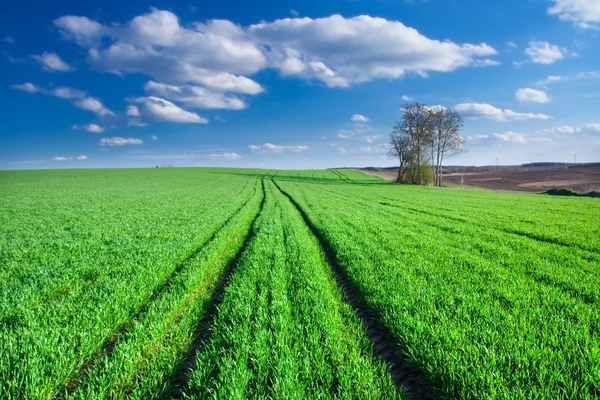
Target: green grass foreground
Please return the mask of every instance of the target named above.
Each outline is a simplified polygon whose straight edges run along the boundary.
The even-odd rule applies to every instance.
[[[388,367],[376,356],[360,322],[337,285],[319,243],[285,193],[291,197],[329,245],[363,303],[391,333],[407,361],[441,399],[590,399],[600,397],[600,200],[591,198],[523,195],[396,185],[354,170],[300,171],[200,168],[0,171],[0,399],[108,399],[185,397],[190,398],[403,398],[405,393],[394,385]],[[232,270],[210,323],[204,323],[227,270]]]

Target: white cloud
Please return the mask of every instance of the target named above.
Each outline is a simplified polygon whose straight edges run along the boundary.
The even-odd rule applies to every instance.
[[[471,61],[469,65],[476,68],[482,68],[501,65],[501,62],[495,60],[489,59],[475,59]]]
[[[360,140],[367,143],[371,143],[375,141],[375,140],[379,138],[379,136],[377,135],[365,135],[360,138]]]
[[[526,102],[542,103],[546,103],[550,101],[548,96],[545,91],[528,88],[519,88],[515,93],[515,99],[521,103]]]
[[[363,115],[359,114],[354,114],[353,116],[352,114],[351,121],[354,122],[363,122],[365,123],[369,121],[369,118]]]
[[[581,128],[576,128],[566,125],[562,126],[544,129],[537,131],[540,133],[561,134],[571,135],[576,133],[581,132]]]
[[[152,135],[151,138],[151,140],[156,141],[158,140],[158,137],[156,135]]]
[[[573,22],[575,26],[585,29],[598,28],[600,24],[600,3],[596,0],[550,0],[553,2],[553,6],[548,9],[548,13],[552,15],[557,15],[561,20]]]
[[[513,43],[515,42],[509,41],[508,40],[507,45],[512,48],[516,48],[518,47],[517,44]]]
[[[85,97],[85,93],[76,89],[71,88],[67,87],[59,87],[52,89],[50,94],[56,97],[62,98],[65,99],[79,99]]]
[[[101,101],[95,98],[91,97],[86,97],[74,103],[76,106],[82,109],[94,112],[95,113],[100,116],[110,116],[115,114],[112,111],[105,107]]]
[[[53,161],[62,162],[69,162],[73,160],[73,158],[71,157],[60,156],[56,156],[52,158]]]
[[[508,131],[504,133],[494,133],[493,136],[500,140],[508,142],[512,142],[522,144],[526,144],[527,142],[523,136],[514,132],[510,131]]]
[[[256,153],[282,153],[287,151],[296,152],[300,152],[308,150],[308,146],[304,145],[285,146],[275,145],[270,143],[266,143],[262,145],[249,145],[248,147],[251,152]]]
[[[548,86],[548,85],[560,82],[565,82],[563,81],[568,80],[568,77],[564,76],[555,76],[549,75],[546,79],[542,80],[536,82],[536,85],[541,86]]]
[[[408,96],[409,95],[404,95],[401,97],[402,101],[407,102],[411,102],[415,100],[414,97]]]
[[[82,155],[84,154],[78,156],[77,155],[76,160],[84,161],[82,160],[88,160],[88,156],[86,155]]]
[[[599,79],[600,77],[600,71],[591,71],[587,72],[582,72],[577,74],[576,77],[578,79]]]
[[[146,123],[134,118],[129,120],[128,123],[129,126],[138,127],[143,127],[147,126],[147,123]]]
[[[102,104],[101,100],[91,97],[86,97],[85,92],[69,87],[59,87],[52,89],[45,89],[31,83],[26,83],[19,85],[12,85],[11,88],[24,91],[31,93],[40,93],[68,100],[78,100],[73,103],[76,107],[96,113],[100,117],[114,116],[116,114]]]
[[[408,73],[413,73],[423,76],[429,71],[447,72],[459,68],[473,65],[475,59],[496,54],[496,50],[486,44],[459,44],[448,41],[433,40],[422,35],[418,31],[399,22],[363,15],[347,19],[338,14],[323,18],[287,18],[269,22],[263,22],[249,27],[249,31],[258,41],[269,46],[271,50],[268,55],[271,64],[280,70],[283,75],[320,80],[330,87],[347,87],[352,84],[377,79],[396,79],[404,77]]]
[[[96,124],[92,123],[93,124],[83,125],[84,129],[91,133],[100,133],[104,132],[104,128]]]
[[[40,55],[32,55],[31,57],[41,65],[42,65],[43,69],[52,72],[68,72],[73,70],[74,68],[62,60],[56,53],[51,53],[45,52]]]
[[[539,64],[551,64],[565,57],[566,51],[565,49],[562,49],[557,46],[544,41],[531,41],[528,48],[524,52],[529,58],[533,62]]]
[[[341,139],[349,139],[353,138],[355,134],[354,132],[343,129],[340,129],[337,133],[337,135],[336,136]]]
[[[97,70],[108,72],[134,72],[146,74],[166,83],[195,83],[219,90],[243,93],[257,93],[259,87],[257,83],[239,74],[252,74],[266,67],[267,61],[259,45],[252,40],[244,29],[227,20],[212,20],[205,23],[196,23],[187,28],[180,25],[178,17],[169,11],[151,9],[148,13],[137,16],[124,25],[102,25],[85,17],[65,16],[55,20],[55,25],[60,29],[64,36],[89,49],[88,62]]]
[[[600,124],[586,124],[583,129],[594,133],[600,133]]]
[[[15,43],[15,39],[10,36],[6,36],[2,38],[3,41],[7,43],[12,44],[14,45]]]
[[[13,89],[24,91],[29,93],[33,93],[40,92],[41,88],[38,86],[32,83],[28,82],[21,84],[16,84],[9,86]]]
[[[486,139],[490,136],[483,134],[479,134],[481,135],[470,136],[466,136],[465,139],[468,140],[472,141],[473,140],[481,140]]]
[[[104,132],[104,128],[97,124],[92,123],[92,124],[77,125],[73,125],[72,129],[74,130],[83,129],[91,133],[100,133]]]
[[[299,16],[299,12],[297,10],[291,9],[290,12],[291,15],[295,17],[298,17]]]
[[[127,108],[126,115],[132,117],[139,117],[140,115],[140,113],[138,107],[134,105],[129,105]]]
[[[455,106],[454,109],[459,112],[465,117],[477,118],[481,117],[497,121],[504,121],[527,120],[531,119],[546,120],[553,118],[545,114],[537,113],[523,113],[515,112],[509,109],[505,109],[503,110],[495,107],[489,104],[481,103],[462,103]]]
[[[103,138],[99,141],[100,146],[115,146],[136,145],[142,145],[143,141],[141,139],[131,138],[114,137],[110,138]]]
[[[235,152],[227,152],[225,153],[215,154],[211,154],[207,156],[208,158],[215,159],[222,159],[235,160],[243,158]]]
[[[196,108],[217,109],[225,109],[240,110],[246,108],[247,104],[242,100],[235,96],[216,91],[212,91],[204,87],[187,85],[180,86],[170,85],[150,81],[145,84],[145,90],[155,95],[175,101],[181,102],[190,107]]]
[[[180,123],[200,123],[204,124],[209,123],[207,119],[201,117],[195,113],[187,111],[164,99],[153,96],[141,97],[134,100],[139,103],[143,104],[147,113],[156,120]]]
[[[379,145],[363,147],[356,149],[358,153],[384,153],[388,151],[389,149],[389,145],[387,144],[381,144]]]
[[[96,42],[100,37],[104,29],[102,25],[85,17],[73,16],[63,16],[54,21],[55,25],[58,27],[65,38],[70,39],[83,46],[90,46],[96,43]]]

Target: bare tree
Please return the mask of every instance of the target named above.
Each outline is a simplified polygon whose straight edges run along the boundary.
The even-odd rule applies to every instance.
[[[412,161],[414,157],[414,152],[411,138],[403,129],[400,123],[396,123],[394,126],[390,135],[390,149],[388,152],[388,158],[398,158],[399,164],[397,182],[406,182],[407,167]]]
[[[442,164],[444,160],[451,157],[465,152],[464,146],[465,140],[458,135],[463,126],[463,120],[459,113],[442,107],[434,107],[430,109],[431,125],[432,129],[430,138],[431,142],[431,147],[432,163],[434,174],[435,186],[441,186],[442,182]]]
[[[407,169],[410,175],[410,182],[419,184],[423,184],[423,175],[421,170],[427,149],[430,148],[432,141],[431,137],[432,133],[432,120],[430,108],[424,104],[417,102],[411,102],[404,104],[401,110],[402,114],[402,120],[395,124],[392,139],[397,136],[407,137],[410,146],[404,148],[410,148],[411,159],[405,157]],[[393,149],[394,144],[392,140],[391,145]]]

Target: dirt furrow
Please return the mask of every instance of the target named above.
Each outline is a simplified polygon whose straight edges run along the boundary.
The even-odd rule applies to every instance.
[[[318,241],[337,283],[342,290],[346,301],[351,305],[363,325],[368,338],[373,344],[374,353],[389,366],[391,375],[397,387],[404,390],[407,394],[408,399],[417,400],[432,400],[438,398],[421,372],[417,368],[413,367],[402,353],[398,342],[391,333],[379,320],[376,313],[367,306],[358,288],[352,282],[340,264],[333,249],[318,230],[298,203],[274,181],[275,185],[283,195],[285,195],[296,208],[311,231]]]
[[[261,181],[262,189],[262,199],[258,211],[251,224],[251,227],[246,237],[242,246],[231,261],[227,266],[214,291],[208,309],[204,316],[198,323],[195,329],[194,341],[186,353],[184,358],[177,368],[171,382],[171,385],[162,398],[181,399],[188,386],[188,374],[194,367],[198,352],[202,350],[203,346],[211,340],[212,332],[211,326],[218,314],[218,309],[223,300],[225,291],[234,272],[242,256],[247,249],[255,234],[255,225],[263,209],[266,196],[263,177]]]
[[[104,358],[110,356],[116,345],[119,341],[129,330],[133,325],[134,322],[142,318],[149,309],[152,303],[157,300],[160,295],[169,289],[176,277],[183,271],[185,266],[200,254],[200,253],[216,236],[240,211],[247,203],[243,203],[235,212],[230,215],[226,221],[213,232],[211,236],[189,254],[183,261],[176,265],[172,272],[166,278],[151,294],[141,305],[135,313],[126,321],[119,325],[103,344],[100,350],[90,357],[82,366],[79,370],[65,385],[65,390],[61,390],[54,399],[62,399],[66,395],[72,395],[79,387],[81,378],[89,371],[93,369],[98,362]],[[263,190],[263,202],[264,200],[264,187]]]

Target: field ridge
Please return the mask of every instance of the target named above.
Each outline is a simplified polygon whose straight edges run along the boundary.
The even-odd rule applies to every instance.
[[[398,389],[404,391],[407,395],[407,399],[422,400],[432,400],[438,398],[421,372],[415,368],[403,357],[397,342],[394,337],[384,325],[380,323],[375,313],[368,308],[360,295],[360,291],[354,285],[342,268],[333,249],[296,201],[274,181],[273,182],[278,190],[287,197],[297,210],[308,227],[317,240],[323,252],[324,257],[332,271],[337,285],[341,288],[345,301],[350,304],[356,315],[362,323],[368,338],[373,343],[373,353],[388,365],[392,378]]]

